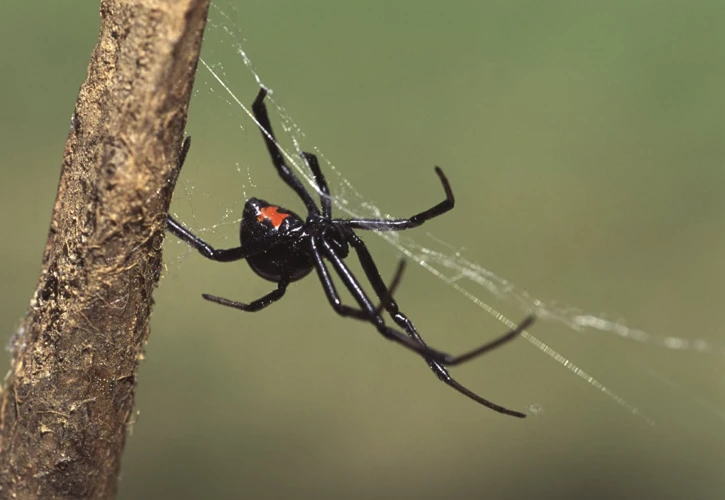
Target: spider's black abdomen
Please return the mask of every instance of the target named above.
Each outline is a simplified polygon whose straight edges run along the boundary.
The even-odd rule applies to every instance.
[[[247,261],[254,272],[263,278],[273,282],[279,282],[285,274],[290,281],[298,280],[307,275],[313,269],[313,264],[305,249],[300,247],[298,235],[303,228],[304,221],[295,213],[278,206],[256,198],[251,198],[246,202],[243,214],[240,232],[241,243],[246,250],[254,254],[248,257]]]
[[[282,244],[247,259],[248,264],[255,273],[265,279],[274,282],[279,282],[285,272],[289,274],[289,281],[295,281],[301,279],[311,272],[313,268],[313,264],[306,252],[298,248],[295,242],[287,244]]]

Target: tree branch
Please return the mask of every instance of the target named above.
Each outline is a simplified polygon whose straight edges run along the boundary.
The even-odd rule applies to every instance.
[[[28,311],[12,343],[12,365],[0,399],[0,496],[4,498],[113,498],[128,424],[132,414],[136,372],[148,334],[152,295],[161,271],[161,247],[164,237],[165,220],[175,180],[174,164],[182,138],[209,0],[103,0],[101,6],[101,25],[98,43],[91,57],[86,80],[80,90],[63,159],[62,169],[38,286]]]

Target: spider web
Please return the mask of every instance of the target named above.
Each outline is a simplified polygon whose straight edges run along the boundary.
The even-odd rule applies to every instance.
[[[705,339],[653,332],[627,324],[624,320],[543,299],[531,294],[525,289],[469,259],[463,250],[436,237],[429,232],[421,231],[413,238],[410,233],[390,232],[375,233],[411,262],[418,264],[478,308],[511,329],[516,324],[499,308],[491,305],[492,299],[523,313],[535,312],[539,322],[559,325],[579,334],[598,332],[630,342],[671,351],[695,353],[699,355],[723,355],[725,347]],[[241,109],[251,120],[238,124],[241,131],[254,129],[254,119],[246,102],[250,100],[246,92],[241,98],[236,89],[240,76],[230,74],[242,70],[258,84],[271,90],[267,100],[279,141],[283,139],[292,146],[279,145],[288,162],[311,191],[318,191],[311,174],[299,157],[302,150],[310,150],[318,156],[331,188],[333,203],[337,213],[352,217],[384,218],[388,217],[344,176],[340,168],[317,147],[310,148],[304,132],[281,103],[282,97],[274,94],[274,81],[263,80],[247,52],[246,43],[237,24],[234,9],[227,5],[212,4],[198,80],[204,82],[199,92],[214,94],[233,113]],[[590,386],[635,418],[651,426],[659,421],[659,412],[652,414],[642,409],[636,400],[621,396],[621,388],[607,383],[606,374],[597,376],[530,332],[524,332],[523,337],[538,350],[570,373]],[[725,420],[725,411],[707,399],[691,395],[687,385],[674,380],[659,370],[641,363],[640,370],[652,380],[719,420]],[[220,227],[238,226],[243,199],[237,205],[224,207],[226,215],[221,223],[209,226],[195,227],[195,231],[215,233]],[[243,177],[246,197],[251,196],[245,190],[257,188],[253,180],[255,166],[235,164],[236,170]],[[186,186],[188,200],[207,195],[207,189]],[[223,63],[215,51],[234,52],[232,63]],[[528,411],[534,415],[542,409],[533,402]]]

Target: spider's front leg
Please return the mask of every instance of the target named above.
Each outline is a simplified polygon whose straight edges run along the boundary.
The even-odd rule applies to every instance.
[[[429,209],[405,219],[346,219],[345,222],[349,227],[355,229],[385,231],[399,231],[418,227],[428,220],[432,219],[445,213],[453,209],[455,205],[455,199],[450,185],[445,175],[440,167],[436,166],[435,171],[439,178],[446,194],[446,199]]]

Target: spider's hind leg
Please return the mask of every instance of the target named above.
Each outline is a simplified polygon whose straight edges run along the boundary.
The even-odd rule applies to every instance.
[[[244,259],[249,256],[242,248],[242,246],[229,249],[217,249],[213,247],[208,243],[185,227],[173,217],[167,214],[167,230],[196,250],[203,256],[211,260],[222,262],[230,262]],[[183,166],[189,151],[191,143],[191,136],[187,136],[184,140],[178,156],[175,170],[173,174],[173,184],[176,185],[176,180]]]
[[[179,222],[170,215],[167,215],[167,230],[196,250],[203,256],[211,260],[219,262],[229,262],[241,260],[251,256],[241,246],[228,249],[216,249],[186,228]]]
[[[418,333],[410,319],[400,311],[398,306],[392,296],[393,291],[398,285],[402,275],[403,269],[401,264],[390,287],[386,286],[382,280],[376,265],[364,242],[352,232],[347,239],[356,252],[362,267],[367,277],[381,301],[381,305],[390,315],[394,322],[412,338],[423,346],[428,347],[422,336]],[[484,406],[500,413],[520,418],[525,418],[526,414],[503,407],[478,395],[455,380],[441,363],[430,359],[426,359],[427,364],[439,379],[458,392]],[[514,329],[488,344],[493,349],[515,338],[533,321],[533,317],[529,317],[524,322]]]
[[[208,294],[202,294],[202,297],[207,300],[218,304],[248,312],[256,312],[265,308],[283,297],[289,283],[288,281],[279,281],[277,289],[270,292],[260,298],[248,303],[243,303],[220,297]]]

